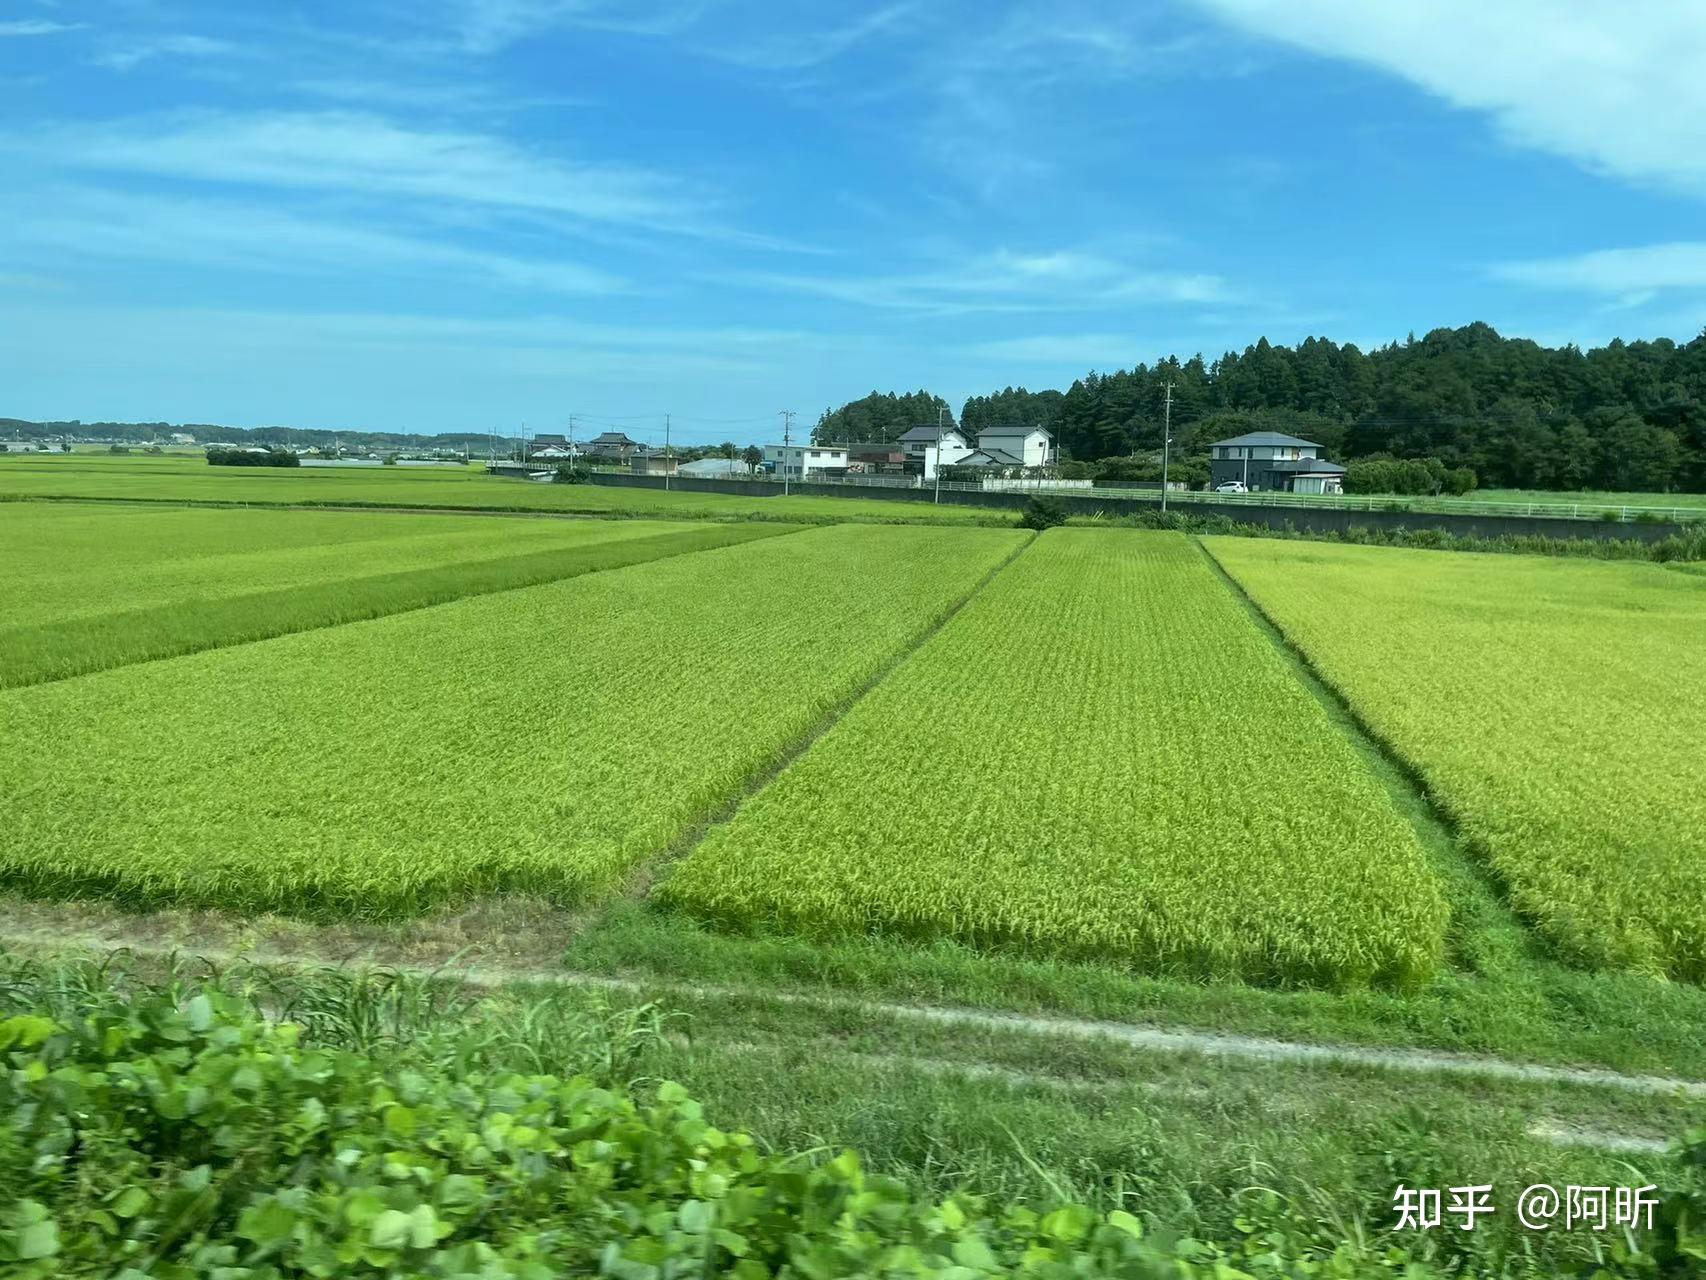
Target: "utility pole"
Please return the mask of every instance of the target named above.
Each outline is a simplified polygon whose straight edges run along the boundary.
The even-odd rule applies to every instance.
[[[788,457],[791,440],[791,426],[795,411],[779,411],[784,423],[784,430],[783,453],[781,459],[784,483],[784,497],[789,495]],[[802,464],[802,479],[804,475],[804,469]]]
[[[666,437],[665,448],[665,469],[664,473],[665,483],[664,489],[668,492],[670,487],[671,459],[670,426],[670,414],[666,413],[665,418]]]
[[[941,454],[941,446],[943,431],[943,417],[947,411],[945,406],[940,406],[938,412],[938,433],[935,446],[934,478],[935,476],[934,501],[939,506],[942,463]]]
[[[1170,379],[1165,385],[1166,395],[1164,413],[1163,469],[1161,499],[1161,513],[1166,514],[1168,498],[1168,482],[1171,435],[1171,411],[1173,384]]]
[[[576,467],[578,460],[574,443],[574,416],[572,412],[568,415],[568,425],[567,429],[569,460],[571,468]]]

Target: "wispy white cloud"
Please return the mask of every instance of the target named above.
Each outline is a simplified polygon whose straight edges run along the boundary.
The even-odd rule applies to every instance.
[[[1500,263],[1490,268],[1493,277],[1506,282],[1604,296],[1625,307],[1641,306],[1663,292],[1679,290],[1706,291],[1706,241],[1679,241],[1642,246],[1599,250],[1573,255]]]
[[[811,295],[863,306],[941,315],[1081,310],[1136,303],[1215,303],[1234,300],[1226,281],[1215,274],[1165,271],[1136,266],[1074,249],[1029,254],[1002,250],[964,259],[946,266],[907,273],[860,276],[773,272],[738,273],[721,277],[734,283]]]
[[[720,62],[763,71],[801,71],[827,63],[880,36],[897,31],[922,8],[920,0],[898,0],[871,10],[858,3],[832,15],[822,6],[796,8],[733,3],[727,0],[449,0],[447,22],[462,50],[485,55],[562,28],[677,40],[685,51]]]
[[[809,31],[770,30],[743,41],[713,41],[701,46],[701,51],[719,60],[754,69],[772,71],[802,71],[832,61],[876,37],[896,30],[917,12],[918,5],[910,0],[906,3],[891,4],[854,17],[842,25]]]
[[[1142,77],[1151,79],[1220,61],[1220,53],[1206,59],[1198,48],[1202,33],[1181,30],[1164,10],[1112,0],[1057,0],[1049,5],[1019,4],[990,8],[975,21],[942,34],[909,69],[903,91],[924,106],[912,135],[929,160],[963,189],[990,205],[1028,197],[1064,169],[1070,177],[1084,147],[1100,148],[1117,139],[1122,123],[1097,111],[1095,95]]]
[[[155,260],[218,268],[223,273],[280,272],[292,275],[359,272],[368,278],[398,275],[417,280],[421,275],[482,283],[519,291],[581,295],[626,292],[633,286],[605,270],[551,257],[526,257],[469,247],[446,238],[433,239],[381,227],[300,214],[246,202],[202,199],[172,199],[132,192],[122,194],[66,187],[37,189],[29,203],[11,211],[8,228],[14,241],[61,252],[77,263],[95,255],[127,261]]]
[[[1106,333],[1082,334],[1041,334],[994,340],[970,345],[965,350],[974,357],[998,364],[1034,364],[1058,365],[1076,369],[1128,367],[1140,359],[1132,337]]]
[[[1243,31],[1329,57],[1366,64],[1407,80],[1456,107],[1488,114],[1508,142],[1564,156],[1594,171],[1706,193],[1706,152],[1699,123],[1706,115],[1706,9],[1693,0],[1634,0],[1618,5],[1560,5],[1547,0],[1436,0],[1426,5],[1370,3],[1365,0],[1195,0],[1200,6]]]
[[[470,79],[451,81],[416,74],[387,79],[353,74],[310,76],[289,82],[287,88],[308,98],[339,104],[339,109],[382,111],[432,112],[446,118],[474,115],[493,117],[546,108],[584,108],[594,105],[595,99],[567,94],[538,94],[506,92],[494,85]]]
[[[709,6],[701,0],[448,0],[442,9],[444,20],[466,53],[489,54],[558,28],[576,27],[640,35],[676,35],[692,27]]]
[[[87,23],[64,23],[41,19],[23,19],[0,22],[0,38],[13,38],[36,37],[63,33],[87,28]]]
[[[720,204],[712,192],[670,175],[613,164],[583,164],[557,159],[490,133],[406,128],[371,113],[338,112],[252,114],[208,112],[103,124],[41,129],[20,143],[60,165],[84,169],[138,172],[224,184],[336,192],[367,199],[399,198],[762,243],[762,239],[722,228],[713,218]]]
[[[193,34],[177,34],[112,41],[91,59],[98,65],[121,71],[128,71],[146,62],[163,57],[181,57],[206,58],[227,55],[237,51],[238,46],[229,41]]]

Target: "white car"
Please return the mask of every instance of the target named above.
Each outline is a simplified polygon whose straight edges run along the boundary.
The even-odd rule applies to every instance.
[[[1243,482],[1236,480],[1228,480],[1214,487],[1216,493],[1244,494],[1248,492],[1247,486]]]

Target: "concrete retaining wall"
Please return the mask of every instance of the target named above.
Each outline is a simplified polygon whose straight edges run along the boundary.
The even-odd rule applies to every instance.
[[[1509,536],[1656,541],[1682,530],[1679,524],[1564,519],[1555,517],[1451,514],[1409,511],[1357,511],[1309,507],[1193,502],[1184,495],[1169,498],[1169,510],[1198,517],[1225,517],[1241,523],[1316,532],[1335,532],[1353,529],[1436,529],[1457,535],[1490,538]],[[930,488],[897,488],[800,481],[790,486],[792,494],[930,503],[936,499]],[[1050,494],[1068,513],[1121,515],[1159,509],[1155,498],[1127,499],[1106,490],[1089,495]],[[782,487],[776,482],[675,477],[667,482],[670,490],[763,497],[781,497]],[[1022,509],[1032,495],[1025,492],[943,490],[940,503],[1003,509]],[[665,489],[665,478],[595,471],[592,483],[617,487]]]

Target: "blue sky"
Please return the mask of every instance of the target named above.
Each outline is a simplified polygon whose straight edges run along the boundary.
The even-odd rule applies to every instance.
[[[671,412],[678,440],[768,439],[784,407],[803,419],[870,390],[930,388],[952,401],[1011,384],[1064,387],[1086,370],[1320,334],[1368,345],[1478,319],[1548,343],[1698,334],[1706,313],[1706,7],[1688,0],[1597,6],[1486,0],[1178,0],[1171,2],[752,4],[714,0],[371,0],[193,4],[168,0],[0,0],[0,415],[410,430],[561,429],[568,416],[653,437]]]

